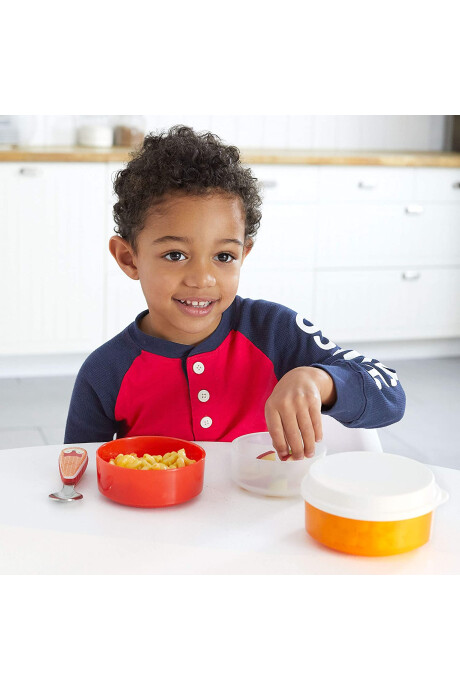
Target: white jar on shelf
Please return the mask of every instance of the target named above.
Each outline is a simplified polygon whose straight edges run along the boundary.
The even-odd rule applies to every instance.
[[[106,148],[107,147],[112,147],[113,143],[113,129],[109,124],[107,116],[83,116],[79,118],[77,134],[77,143],[81,146]]]

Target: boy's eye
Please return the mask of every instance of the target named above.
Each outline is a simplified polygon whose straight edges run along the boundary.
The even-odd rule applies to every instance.
[[[223,252],[225,253],[219,253],[217,256],[219,261],[223,263],[229,263],[236,259],[231,254],[227,253]]]
[[[183,260],[187,258],[182,252],[178,251],[171,251],[164,255],[163,259],[164,258],[172,262],[178,262]],[[217,256],[219,262],[224,263],[229,263],[235,260],[235,257],[229,253],[225,252],[222,252],[215,256]]]
[[[185,256],[182,252],[176,251],[172,251],[163,256],[165,257],[164,258],[170,261],[176,262],[181,260],[180,257],[185,257]]]

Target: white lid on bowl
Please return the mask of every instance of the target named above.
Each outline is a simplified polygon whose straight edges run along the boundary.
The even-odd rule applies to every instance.
[[[415,460],[401,456],[385,453],[361,451],[334,454],[320,459],[313,463],[308,474],[304,477],[301,487],[301,493],[304,500],[314,507],[331,514],[351,519],[375,521],[390,521],[414,518],[431,512],[439,505],[447,500],[448,494],[437,486],[433,472],[425,465]]]

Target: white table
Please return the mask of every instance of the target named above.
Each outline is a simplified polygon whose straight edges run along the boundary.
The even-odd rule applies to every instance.
[[[267,498],[246,492],[232,483],[230,476],[230,443],[203,443],[207,453],[203,493],[190,502],[174,507],[151,509],[130,508],[112,502],[100,494],[97,487],[95,453],[98,443],[80,445],[88,450],[89,466],[78,487],[84,498],[72,503],[59,503],[48,498],[49,493],[61,487],[57,463],[61,446],[44,446],[0,451],[0,574],[351,574],[460,574],[460,471],[430,465],[440,486],[450,493],[449,501],[435,511],[432,537],[428,544],[407,554],[382,558],[365,558],[338,553],[321,546],[308,536],[304,527],[304,504],[302,499]]]

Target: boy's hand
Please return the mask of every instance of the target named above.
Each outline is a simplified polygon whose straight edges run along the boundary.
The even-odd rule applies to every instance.
[[[275,387],[265,406],[265,416],[268,430],[272,438],[274,448],[281,460],[289,454],[289,446],[292,451],[292,459],[295,460],[314,455],[315,447],[315,441],[320,441],[322,437],[321,408],[322,404],[332,406],[336,399],[336,392],[333,380],[328,373],[321,369],[313,367],[299,367],[290,371],[282,377]]]

